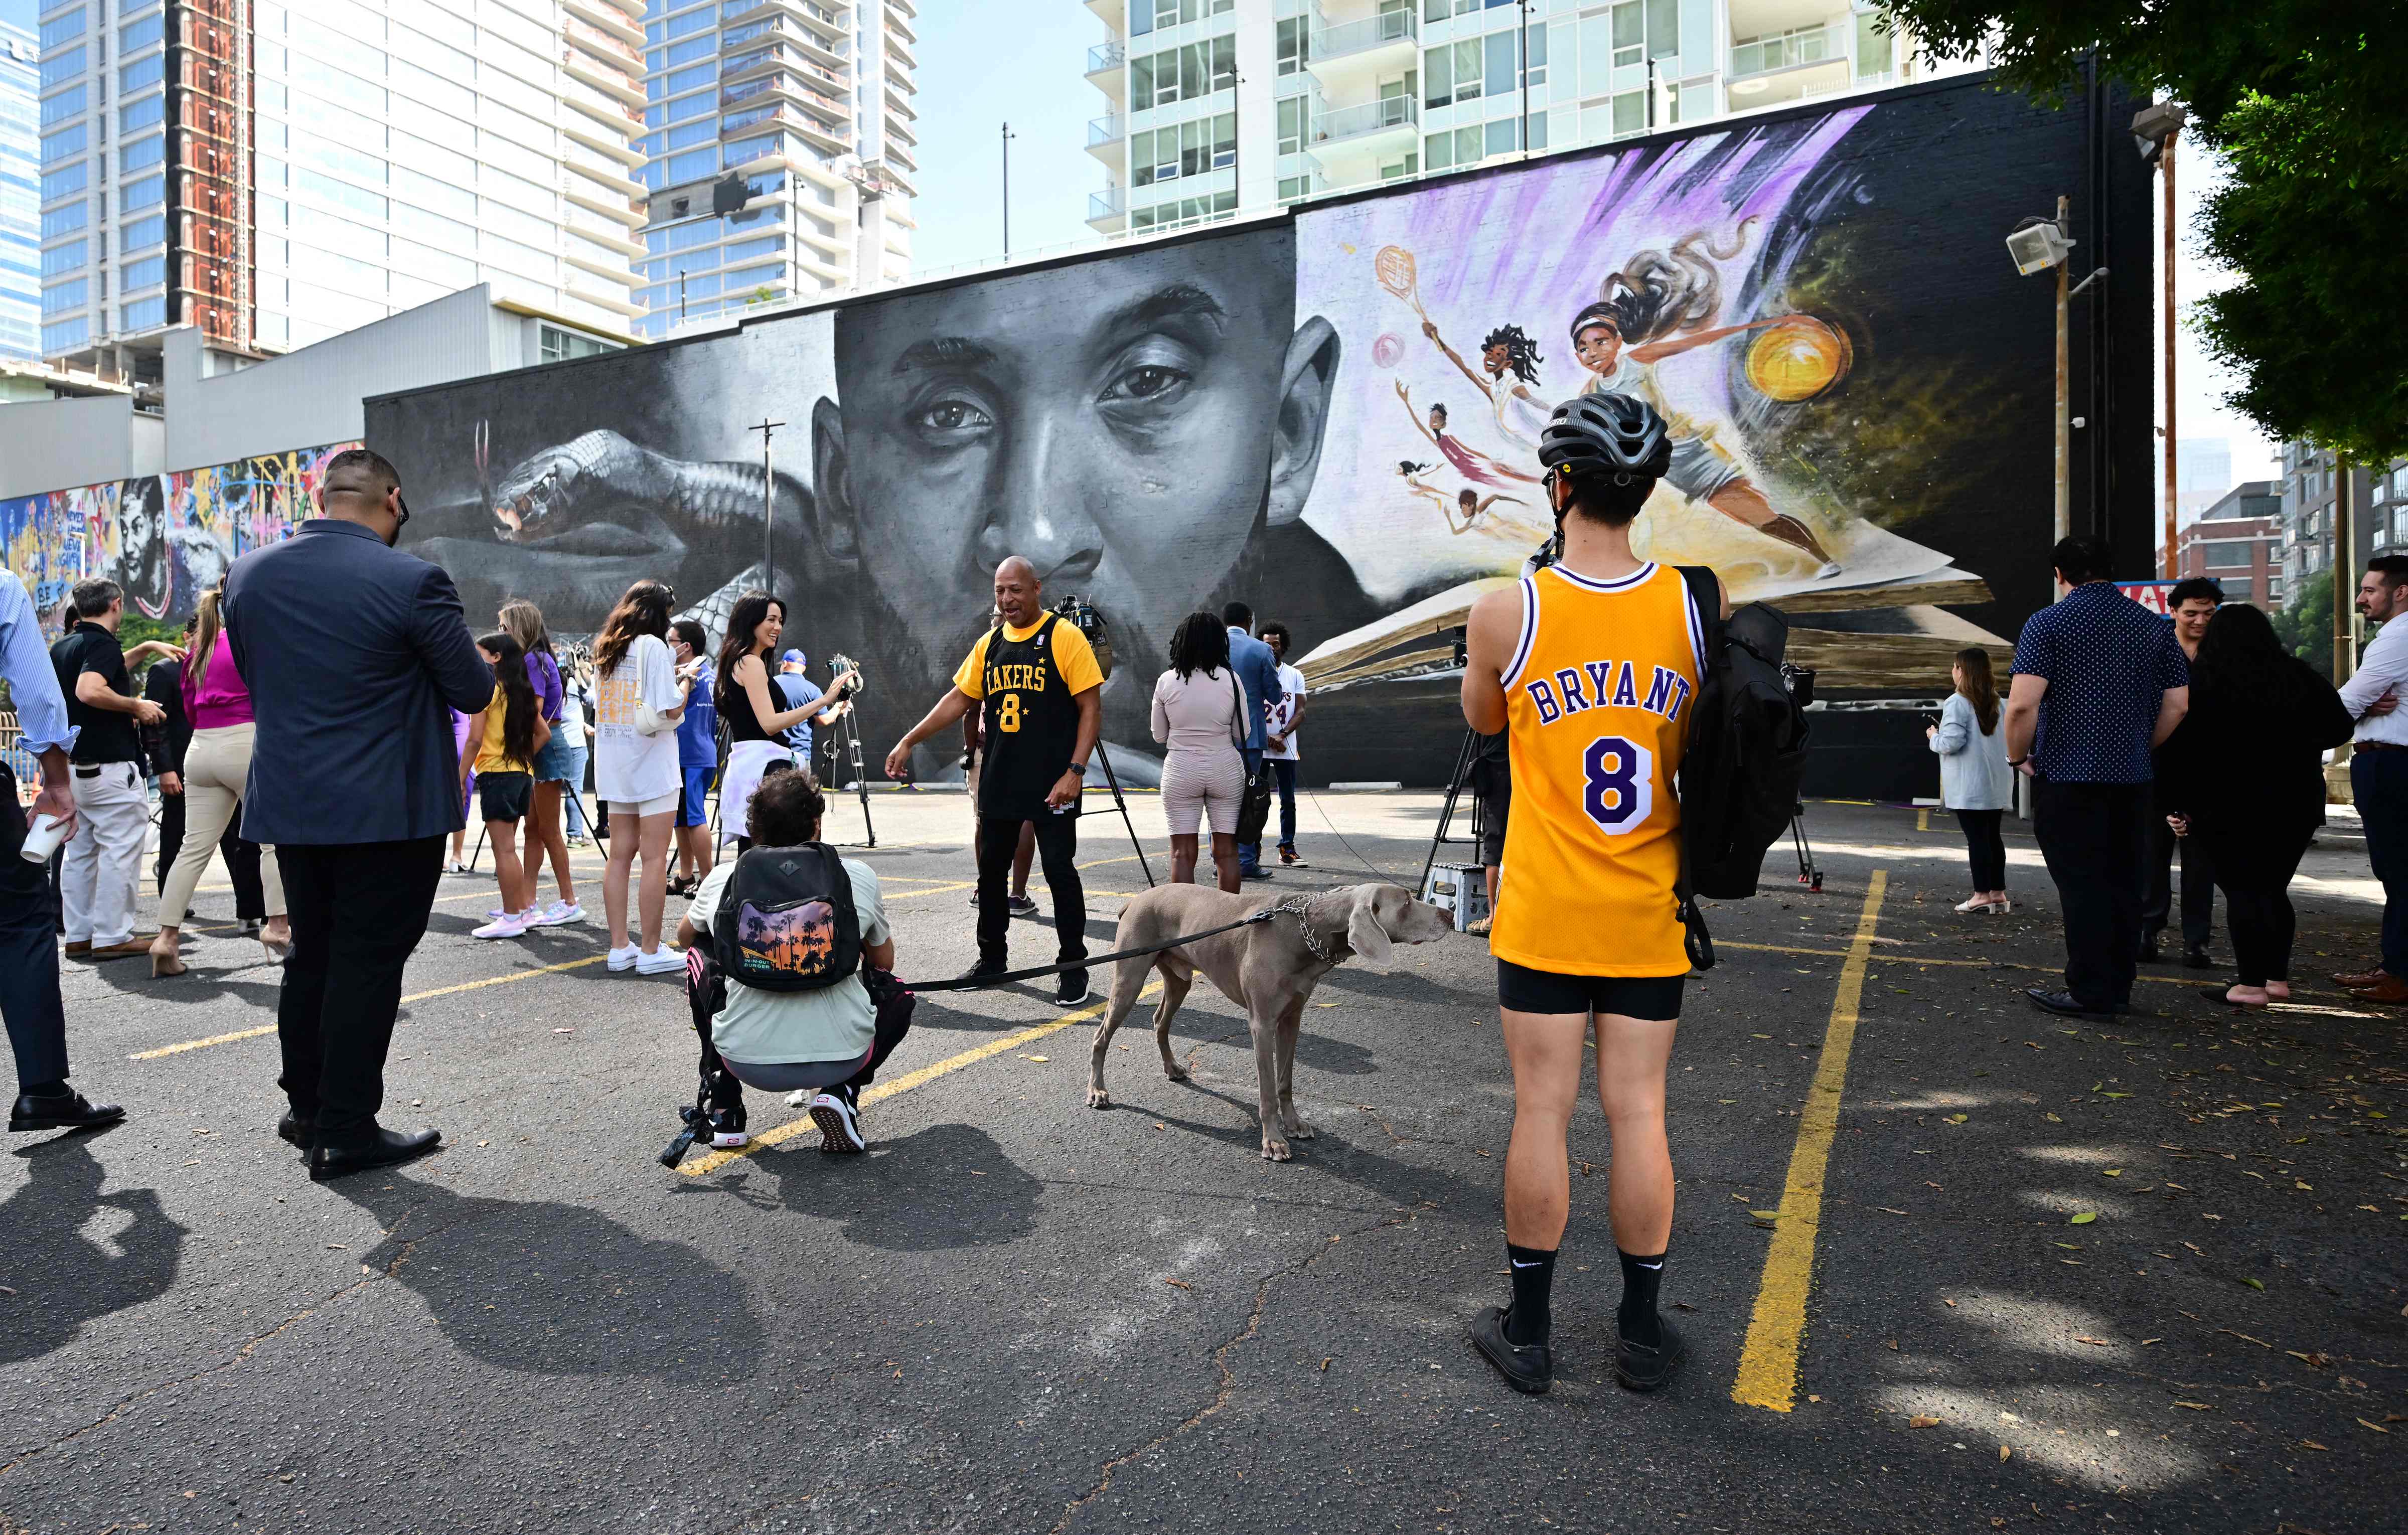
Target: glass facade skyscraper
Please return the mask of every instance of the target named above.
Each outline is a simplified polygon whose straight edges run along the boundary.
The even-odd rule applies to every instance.
[[[37,355],[39,302],[37,47],[35,35],[0,22],[0,358],[30,358]]]
[[[653,0],[646,27],[645,179],[651,194],[637,331],[656,339],[686,323],[717,323],[758,305],[874,287],[908,278],[916,158],[916,6],[905,0]]]

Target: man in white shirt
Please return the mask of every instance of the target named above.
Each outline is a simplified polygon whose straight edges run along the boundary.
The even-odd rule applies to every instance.
[[[2339,689],[2342,701],[2358,723],[2350,766],[2354,801],[2361,816],[2372,869],[2386,890],[2380,964],[2367,970],[2337,973],[2333,979],[2365,1000],[2388,1003],[2408,1001],[2408,714],[2396,712],[2400,693],[2408,687],[2408,622],[2388,622],[2408,612],[2408,555],[2389,554],[2370,560],[2357,593],[2357,610],[2369,620],[2386,624],[2368,646],[2352,678]]]
[[[1283,866],[1302,863],[1296,850],[1296,787],[1300,753],[1297,732],[1306,704],[1306,686],[1300,672],[1283,660],[1294,643],[1285,624],[1274,621],[1263,625],[1259,638],[1272,652],[1283,696],[1268,712],[1264,759],[1275,773],[1281,806],[1281,834],[1278,849]]]

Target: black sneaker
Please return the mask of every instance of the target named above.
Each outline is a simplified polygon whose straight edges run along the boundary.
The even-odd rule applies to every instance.
[[[1523,1345],[1512,1343],[1506,1333],[1508,1308],[1493,1306],[1483,1311],[1473,1321],[1469,1334],[1476,1349],[1494,1367],[1512,1389],[1526,1394],[1546,1394],[1551,1387],[1553,1372],[1551,1348],[1545,1343]]]
[[[1091,996],[1088,974],[1084,969],[1063,971],[1059,978],[1055,1000],[1058,1007],[1073,1007],[1088,1001]]]
[[[2042,986],[2033,986],[2026,990],[2027,998],[2039,1010],[2055,1015],[2094,1021],[2109,1019],[2117,1015],[2119,1010],[2113,1004],[2105,1008],[2096,1009],[2087,1007],[2068,993]]]
[[[1038,904],[1033,897],[1024,894],[1010,897],[1008,903],[1009,911],[1012,917],[1034,917],[1039,910]]]
[[[1004,961],[982,959],[966,970],[959,979],[966,982],[982,980],[1004,973],[1008,967]]]
[[[857,1101],[852,1089],[840,1086],[822,1093],[813,1098],[810,1111],[812,1120],[823,1134],[823,1153],[854,1155],[866,1152],[867,1142],[859,1125]]]
[[[1670,1318],[1658,1313],[1659,1342],[1653,1347],[1639,1344],[1627,1338],[1619,1338],[1615,1368],[1616,1378],[1622,1385],[1634,1391],[1652,1392],[1664,1386],[1686,1355],[1685,1343]]]

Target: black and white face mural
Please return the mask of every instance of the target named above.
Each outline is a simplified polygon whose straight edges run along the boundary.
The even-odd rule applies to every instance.
[[[1783,606],[1828,688],[1942,688],[1956,648],[2002,639],[2046,595],[2052,369],[2043,295],[2000,254],[2000,210],[2049,206],[2086,165],[2080,115],[2043,112],[1972,82],[1783,114],[1400,187],[1266,221],[752,322],[738,330],[371,401],[366,440],[399,466],[414,513],[406,543],[451,570],[479,624],[512,596],[538,601],[557,636],[589,635],[633,580],[662,579],[715,636],[738,595],[775,575],[792,645],[864,663],[863,728],[873,758],[936,699],[988,616],[994,567],[1017,552],[1040,570],[1046,601],[1085,595],[1107,620],[1120,665],[1106,689],[1106,739],[1125,779],[1153,780],[1148,699],[1179,621],[1236,597],[1289,627],[1314,696],[1303,734],[1307,779],[1441,780],[1463,735],[1447,631],[1550,530],[1534,442],[1556,403],[1598,389],[1641,395],[1673,423],[1680,448],[1633,534],[1641,557],[1713,566],[1734,595]],[[2144,306],[2115,308],[2129,356],[2146,359]],[[2144,234],[2146,182],[2136,170],[2113,194]],[[938,741],[918,761],[924,777],[953,772],[954,753]],[[765,467],[759,423],[778,423]]]

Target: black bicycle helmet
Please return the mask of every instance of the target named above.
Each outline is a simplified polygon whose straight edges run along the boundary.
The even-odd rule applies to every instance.
[[[1669,471],[1671,449],[1667,424],[1653,408],[1634,396],[1612,394],[1586,394],[1566,402],[1554,411],[1541,438],[1540,458],[1549,471],[1573,481],[1608,476],[1618,485],[1628,485],[1635,478],[1660,479]]]

